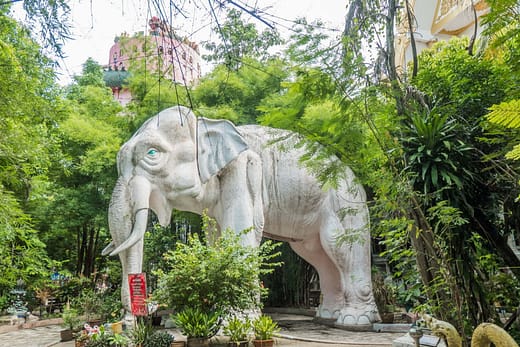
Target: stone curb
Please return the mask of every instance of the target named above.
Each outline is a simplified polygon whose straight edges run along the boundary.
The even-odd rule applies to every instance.
[[[350,342],[331,340],[315,339],[311,338],[299,337],[283,334],[277,334],[276,337],[282,338],[284,339],[297,341],[317,343],[335,344],[359,346],[389,346],[389,344],[388,343],[380,342],[371,342],[367,343],[361,342]]]
[[[47,319],[27,322],[25,323],[14,325],[4,325],[0,326],[0,334],[18,330],[21,329],[29,329],[51,325],[60,325],[64,322],[62,318],[53,318],[51,319]]]

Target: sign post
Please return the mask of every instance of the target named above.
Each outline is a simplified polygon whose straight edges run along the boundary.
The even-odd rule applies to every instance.
[[[146,286],[146,273],[137,273],[135,274],[128,274],[128,280],[130,295],[132,315],[136,316],[146,316],[147,312],[146,293],[147,293]]]

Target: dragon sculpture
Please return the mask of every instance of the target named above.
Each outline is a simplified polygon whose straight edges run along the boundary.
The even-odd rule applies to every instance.
[[[519,347],[515,340],[502,328],[492,323],[481,323],[473,332],[471,340],[471,347],[487,347],[493,344],[497,347]],[[432,330],[434,335],[445,339],[448,347],[462,347],[462,339],[453,325],[447,322],[439,320],[427,314],[423,314],[422,317],[427,327]]]

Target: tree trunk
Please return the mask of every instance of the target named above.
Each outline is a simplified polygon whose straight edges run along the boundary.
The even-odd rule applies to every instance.
[[[95,228],[91,227],[89,227],[88,234],[87,249],[85,257],[85,261],[83,273],[87,277],[91,275],[93,271],[94,244],[95,232]]]
[[[78,234],[78,246],[79,246],[78,250],[77,261],[76,272],[78,275],[82,275],[83,273],[84,266],[85,256],[87,245],[87,228],[83,225],[80,227],[78,227],[77,236]]]

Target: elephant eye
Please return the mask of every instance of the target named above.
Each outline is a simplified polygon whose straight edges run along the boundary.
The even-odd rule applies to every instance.
[[[158,152],[155,148],[152,148],[148,150],[147,155],[151,156],[155,156]]]
[[[164,148],[157,144],[156,145],[152,144],[144,144],[147,145],[140,148],[140,158],[137,159],[143,166],[149,169],[153,168],[157,168],[165,161],[167,161],[168,157],[167,153]]]

